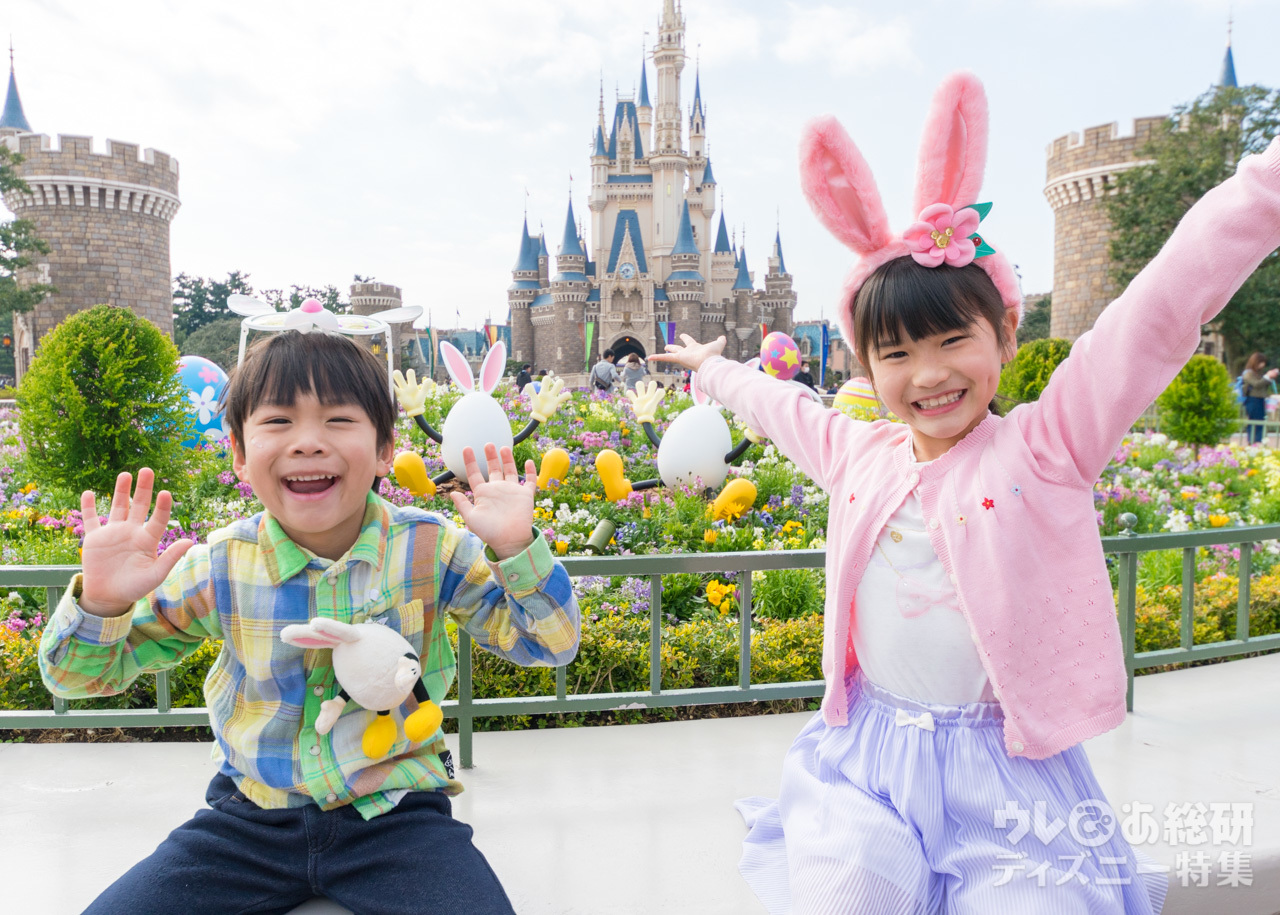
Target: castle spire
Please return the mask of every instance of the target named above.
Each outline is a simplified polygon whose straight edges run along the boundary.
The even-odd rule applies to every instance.
[[[724,253],[733,254],[733,249],[730,244],[726,224],[725,217],[722,209],[720,222],[714,250],[715,255]]]
[[[0,130],[8,129],[13,132],[32,132],[32,129],[24,114],[16,82],[13,57],[14,51],[11,39],[10,46],[10,72],[7,93],[2,115],[0,113]]]
[[[786,268],[780,241],[780,227],[776,234],[773,255],[778,259],[779,265],[779,272],[784,274],[788,272]]]
[[[695,90],[692,110],[691,115],[696,114],[705,116],[703,110],[703,106],[700,93],[700,67],[695,72]]]
[[[1232,21],[1229,16],[1227,38],[1227,44],[1218,84],[1219,88],[1238,88],[1234,64],[1231,42],[1232,34]]]
[[[647,78],[647,68],[645,64],[643,56],[642,58],[641,76],[637,106],[643,108],[651,107],[648,91]]]
[[[671,252],[672,256],[681,255],[695,255],[699,254],[694,238],[690,216],[689,202],[685,200],[675,244]]]
[[[586,256],[579,240],[577,230],[572,203],[570,198],[567,212],[564,235],[561,246],[557,254],[557,258],[568,256]]]
[[[539,268],[538,263],[539,252],[536,239],[530,236],[526,217],[523,224],[520,249],[514,271],[530,271],[537,272]]]
[[[745,253],[745,247],[740,249],[740,254],[737,264],[738,270],[736,279],[732,289],[753,291],[753,287]]]

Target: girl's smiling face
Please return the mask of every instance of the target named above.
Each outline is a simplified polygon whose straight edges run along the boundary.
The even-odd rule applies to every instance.
[[[911,427],[916,458],[922,462],[938,458],[974,429],[986,416],[999,383],[1002,364],[1012,358],[1016,345],[1017,312],[1010,309],[1004,316],[1003,343],[995,328],[982,317],[965,327],[935,333],[914,340],[901,331],[897,341],[884,341],[870,348],[868,368],[877,393],[889,409]]]

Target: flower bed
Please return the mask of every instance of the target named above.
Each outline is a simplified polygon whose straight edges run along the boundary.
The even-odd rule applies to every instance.
[[[609,551],[624,554],[782,550],[825,547],[828,497],[770,445],[753,445],[729,474],[749,478],[759,488],[755,507],[738,517],[715,522],[701,492],[664,488],[637,492],[613,504],[593,468],[596,455],[607,448],[622,455],[626,474],[634,481],[656,477],[655,452],[624,399],[579,390],[551,421],[515,449],[518,463],[560,446],[570,455],[570,470],[562,484],[538,493],[535,522],[560,555],[582,554],[598,521],[607,518],[617,526]],[[1195,452],[1157,435],[1134,435],[1119,449],[1094,491],[1101,534],[1118,533],[1121,513],[1134,513],[1137,532],[1191,530],[1280,521],[1280,457],[1268,449],[1227,446]],[[736,574],[663,576],[665,686],[709,686],[736,683],[738,586]],[[586,577],[576,582],[584,620],[582,652],[569,671],[570,690],[623,690],[648,688],[648,584],[637,579]],[[7,564],[76,563],[82,530],[78,495],[28,478],[12,411],[0,411],[0,562]],[[753,680],[759,682],[818,679],[824,580],[819,569],[753,572]],[[184,536],[202,541],[211,530],[261,510],[249,487],[236,481],[225,449],[217,445],[191,450],[184,478],[163,481],[175,496],[175,512],[166,543]],[[49,707],[34,670],[34,645],[43,621],[43,590],[19,589],[0,600],[0,708]],[[1182,553],[1144,555],[1139,570],[1138,651],[1176,646]],[[1236,549],[1211,548],[1198,551],[1197,642],[1218,640],[1234,634]],[[477,652],[475,673],[476,697],[554,692],[550,671],[520,669]],[[1280,629],[1280,579],[1277,543],[1266,543],[1253,554],[1254,635]],[[175,677],[175,705],[200,705],[203,673],[218,647],[208,646]],[[403,417],[397,428],[397,449],[420,449],[432,475],[443,469],[438,448]],[[422,501],[388,479],[381,490],[392,503],[418,505],[460,520],[445,495]],[[459,394],[441,389],[427,401],[426,417],[437,429]],[[146,680],[121,697],[94,701],[120,707],[146,706],[153,686]],[[659,430],[691,403],[686,395],[670,395],[656,415]],[[499,395],[518,429],[528,411],[523,399],[508,388]],[[742,427],[732,422],[734,442],[742,439]]]

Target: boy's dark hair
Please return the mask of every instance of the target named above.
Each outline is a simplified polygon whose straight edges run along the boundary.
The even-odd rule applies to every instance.
[[[605,350],[602,355],[602,359],[607,360],[616,355],[614,351],[610,348]]]
[[[521,370],[526,371],[530,370],[531,366],[532,365],[528,363],[524,363],[521,367]]]
[[[393,442],[396,407],[389,393],[385,363],[345,336],[317,331],[308,333],[291,330],[272,335],[253,344],[247,352],[244,362],[233,371],[221,399],[228,425],[243,455],[243,425],[252,411],[262,404],[293,406],[298,395],[313,392],[322,405],[353,404],[362,408],[375,426],[378,449]]]
[[[857,358],[871,372],[869,355],[875,347],[899,345],[903,332],[913,341],[947,331],[968,328],[983,318],[991,324],[999,347],[1005,344],[1004,322],[1006,310],[1000,294],[989,275],[975,262],[960,268],[945,266],[931,268],[918,264],[910,257],[900,257],[884,263],[871,274],[854,297],[852,321]]]

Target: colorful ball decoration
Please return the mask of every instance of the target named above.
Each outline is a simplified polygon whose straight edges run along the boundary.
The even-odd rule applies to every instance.
[[[784,333],[776,331],[767,335],[762,342],[760,353],[761,369],[770,375],[781,380],[789,380],[799,373],[801,365],[801,359],[799,347],[791,337]]]
[[[861,376],[846,381],[834,396],[833,407],[856,419],[865,420],[874,420],[880,418],[880,407],[878,399],[870,380]]]
[[[183,442],[184,446],[192,448],[219,440],[227,434],[223,412],[219,408],[218,403],[228,381],[228,375],[221,367],[209,360],[199,356],[187,355],[181,357],[178,364],[178,377],[187,389],[189,399],[188,411],[191,415],[192,437]]]

